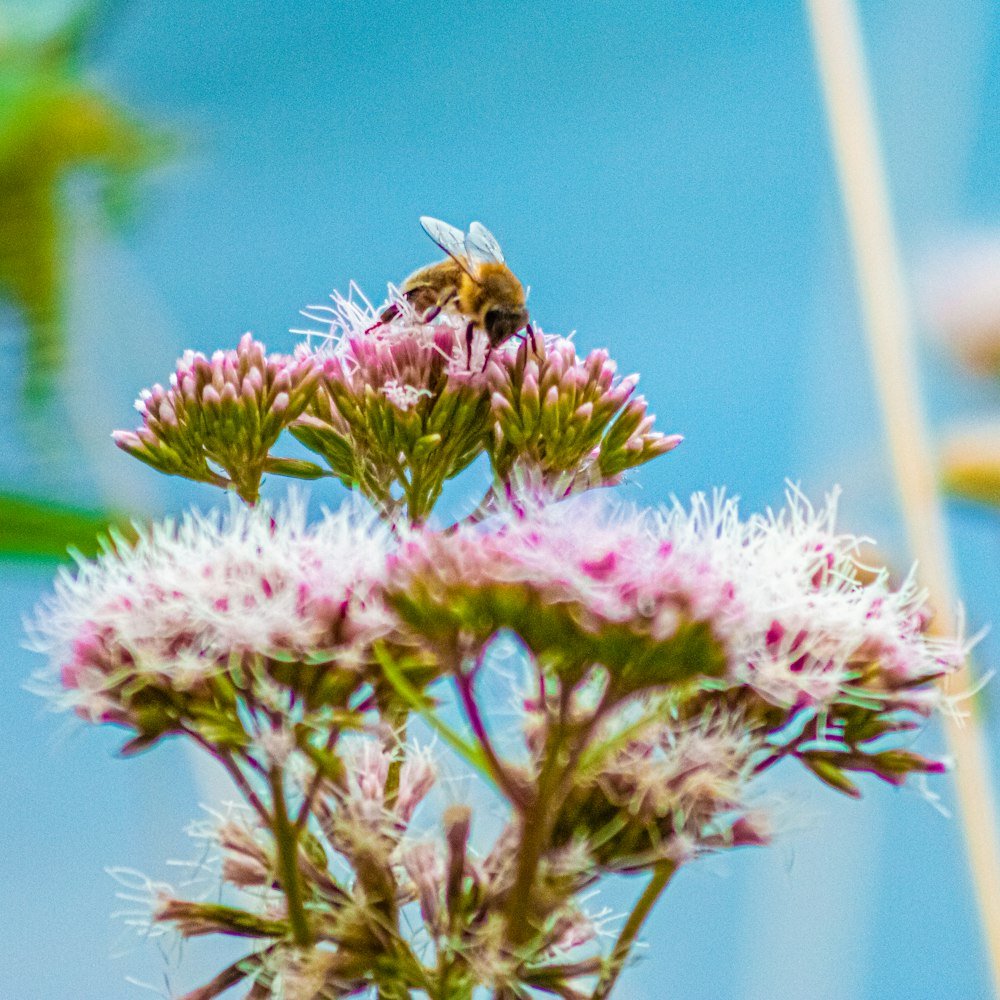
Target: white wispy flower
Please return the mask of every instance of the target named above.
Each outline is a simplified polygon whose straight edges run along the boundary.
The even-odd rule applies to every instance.
[[[741,520],[736,500],[702,495],[654,514],[584,498],[540,507],[525,505],[477,529],[466,527],[447,535],[415,535],[401,548],[390,575],[390,592],[420,611],[414,618],[434,629],[475,627],[491,607],[489,595],[495,585],[515,585],[533,596],[532,615],[568,609],[574,626],[598,637],[610,628],[624,626],[657,642],[669,642],[682,620],[706,622],[725,653],[727,680],[750,687],[769,702],[784,707],[821,706],[859,697],[888,699],[914,683],[953,670],[963,661],[966,650],[960,640],[928,638],[925,599],[912,574],[895,590],[886,572],[861,572],[858,538],[835,532],[835,495],[818,510],[792,490],[785,509]],[[465,620],[458,599],[477,590],[484,595],[474,615]]]
[[[437,777],[436,759],[431,747],[414,743],[389,749],[377,738],[353,736],[344,739],[343,752],[345,768],[344,781],[338,795],[346,819],[366,824],[376,830],[394,828],[408,824],[418,806],[435,784]],[[386,785],[392,761],[402,761],[391,807],[386,802]]]
[[[891,691],[909,683],[953,670],[964,660],[965,650],[959,639],[932,639],[924,634],[928,621],[926,598],[912,571],[897,589],[892,588],[887,570],[860,573],[859,554],[863,539],[836,532],[836,494],[829,496],[824,507],[814,508],[796,491],[789,491],[786,508],[740,521],[735,500],[695,498],[689,515],[677,508],[663,521],[667,537],[701,536],[711,559],[720,569],[728,565],[741,608],[728,630],[733,676],[754,688],[767,699],[786,706],[829,703],[849,694],[850,685],[866,670],[877,664],[879,686]]]
[[[742,810],[745,790],[751,776],[754,755],[763,745],[763,734],[755,730],[743,712],[720,705],[689,722],[671,719],[652,720],[645,731],[606,763],[598,779],[611,797],[632,814],[648,822],[670,815],[675,826],[674,835],[686,834],[696,839],[711,832],[709,825],[721,812]]]
[[[277,507],[266,502],[250,509],[233,502],[226,511],[195,512],[142,529],[138,542],[109,544],[101,557],[59,572],[53,593],[41,602],[28,626],[31,648],[47,655],[63,689],[53,697],[92,719],[115,718],[115,690],[129,678],[160,678],[174,690],[190,690],[226,666],[232,657],[273,654],[306,658],[328,649],[337,649],[344,657],[388,628],[388,617],[374,591],[382,579],[392,535],[372,511],[352,503],[310,526],[303,499],[295,493]]]

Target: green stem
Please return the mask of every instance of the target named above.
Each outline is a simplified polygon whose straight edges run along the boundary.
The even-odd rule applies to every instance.
[[[317,795],[322,784],[323,774],[321,768],[317,765],[315,772],[301,804],[294,824],[299,834],[304,829],[314,804]],[[340,735],[340,725],[332,724],[323,748],[325,752],[330,752],[336,744]]]
[[[606,1000],[617,981],[635,941],[644,923],[655,903],[677,869],[677,863],[665,859],[654,866],[651,878],[618,937],[605,969],[590,1000]]]
[[[383,717],[389,724],[393,733],[390,743],[385,748],[392,754],[388,768],[386,782],[384,790],[384,800],[387,808],[391,811],[395,805],[398,796],[401,772],[405,760],[406,736],[408,712],[404,710],[400,712],[394,711],[386,711]],[[391,742],[396,742],[398,746],[398,752],[394,752]]]
[[[549,835],[552,808],[551,797],[558,782],[558,759],[564,741],[560,732],[546,749],[545,760],[539,780],[537,795],[530,808],[521,812],[522,833],[514,885],[511,891],[507,928],[508,939],[514,944],[520,944],[529,939],[535,930],[529,920],[530,897],[537,872]]]
[[[471,678],[462,673],[460,667],[456,670],[454,681],[468,722],[484,754],[494,780],[511,803],[519,812],[523,812],[527,802],[524,788],[511,775],[494,748],[476,702]]]
[[[263,803],[250,784],[229,751],[221,750],[210,743],[194,730],[185,728],[184,732],[221,763],[233,782],[247,801],[266,825],[270,825],[270,815]]]
[[[571,726],[567,721],[572,690],[565,685],[560,692],[558,712],[554,719],[550,716],[542,769],[537,784],[537,794],[529,808],[520,808],[523,831],[514,886],[511,890],[506,932],[508,942],[518,945],[528,941],[537,929],[530,924],[529,916],[531,895],[540,862],[549,842],[556,819],[573,787],[581,755],[586,747],[597,721],[596,715],[582,726]]]
[[[277,848],[279,879],[287,900],[289,921],[294,943],[301,947],[307,947],[313,943],[313,935],[306,916],[301,879],[298,864],[298,828],[290,821],[285,800],[282,771],[278,766],[272,766],[269,771],[273,802],[272,830]]]

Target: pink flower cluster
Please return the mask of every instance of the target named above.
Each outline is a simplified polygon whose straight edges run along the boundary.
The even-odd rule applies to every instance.
[[[320,367],[311,359],[265,354],[265,347],[248,333],[242,337],[236,350],[215,352],[210,359],[198,352],[187,351],[181,359],[167,389],[157,384],[142,393],[135,404],[144,422],[137,431],[117,431],[112,435],[117,446],[160,471],[222,486],[232,485],[248,502],[254,502],[270,449],[286,426],[303,411],[320,376]]]
[[[566,338],[548,337],[543,353],[533,356],[521,351],[504,365],[490,365],[494,428],[491,456],[499,479],[506,482],[517,467],[539,472],[551,487],[559,482],[561,495],[592,486],[614,484],[624,471],[674,449],[683,438],[653,431],[654,417],[648,413],[645,398],[634,395],[639,376],[617,377],[615,364],[605,350],[593,350],[585,359],[577,356],[574,344]]]
[[[394,510],[393,498],[402,497],[412,522],[424,522],[444,483],[486,450],[499,488],[527,478],[536,480],[555,497],[617,482],[622,473],[674,448],[682,438],[656,432],[644,398],[635,394],[638,376],[619,378],[607,352],[599,349],[580,359],[571,340],[535,332],[526,343],[510,342],[488,352],[483,334],[475,336],[470,360],[466,345],[464,319],[443,313],[427,324],[404,299],[392,300],[398,315],[384,323],[370,304],[335,296],[332,307],[314,307],[310,317],[329,324],[325,345],[302,348],[296,357],[322,359],[325,367],[321,386],[306,413],[292,427],[292,432],[304,445],[324,456],[336,476],[349,485],[357,486],[385,509]]]
[[[389,636],[430,643],[446,673],[467,657],[475,657],[501,629],[516,633],[540,665],[575,685],[597,666],[606,671],[612,700],[710,677],[715,688],[749,691],[772,726],[799,710],[843,715],[854,708],[879,716],[902,709],[928,715],[937,701],[929,682],[961,664],[965,651],[959,640],[928,638],[922,597],[911,578],[895,591],[884,573],[861,579],[854,538],[835,534],[833,506],[817,512],[795,496],[783,513],[740,520],[735,501],[696,496],[691,505],[649,516],[584,499],[520,510],[483,527],[464,526],[449,532],[417,530],[396,537],[371,513],[352,506],[309,526],[302,502],[182,519],[147,530],[134,547],[111,547],[101,559],[58,577],[54,594],[38,611],[33,627],[34,647],[47,653],[62,682],[60,700],[89,718],[141,724],[135,694],[145,687],[191,693],[234,664],[267,657],[286,664],[283,683],[291,683],[299,664],[334,663],[346,670],[372,669],[373,640]]]
[[[415,629],[442,643],[470,636],[483,643],[500,627],[515,630],[538,657],[578,652],[614,672],[619,653],[648,658],[650,684],[657,683],[650,643],[669,647],[685,623],[705,623],[723,660],[689,664],[692,673],[721,674],[732,684],[746,685],[767,702],[788,709],[862,698],[929,712],[932,701],[912,688],[959,667],[966,652],[959,641],[929,639],[923,598],[911,578],[894,591],[885,572],[863,582],[858,566],[856,539],[833,533],[834,506],[816,512],[795,495],[783,513],[741,521],[735,501],[696,496],[689,511],[679,506],[657,515],[638,514],[581,501],[532,509],[498,521],[489,531],[462,528],[450,534],[418,533],[408,539],[392,560],[389,600]],[[645,638],[642,646],[628,646],[629,638]],[[690,654],[709,655],[700,645]]]
[[[390,540],[389,531],[372,514],[352,505],[309,526],[303,501],[294,497],[276,509],[265,503],[251,510],[232,503],[227,513],[190,514],[178,523],[169,521],[144,531],[135,545],[110,547],[98,561],[81,563],[75,573],[60,571],[53,595],[41,604],[30,627],[33,648],[47,654],[58,672],[63,692],[57,699],[92,720],[138,723],[129,697],[144,686],[190,693],[233,665],[260,656],[314,662],[335,657],[339,664],[358,664],[371,642],[390,627],[378,593]]]
[[[431,324],[421,322],[408,305],[400,304],[401,314],[390,323],[381,323],[375,313],[338,297],[330,312],[331,340],[317,349],[301,347],[295,357],[323,368],[318,389],[307,410],[290,429],[298,440],[324,458],[335,476],[352,488],[357,488],[387,512],[394,512],[401,496],[411,520],[425,520],[446,481],[467,466],[483,450],[488,410],[487,378],[476,364],[467,363],[463,324],[448,315]]]

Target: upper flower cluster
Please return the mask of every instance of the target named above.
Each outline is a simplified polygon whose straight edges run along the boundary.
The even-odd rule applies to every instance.
[[[309,410],[291,429],[298,439],[325,458],[338,478],[360,488],[385,508],[401,497],[413,522],[424,520],[445,482],[485,451],[490,457],[498,484],[506,488],[516,473],[539,474],[549,489],[560,494],[616,482],[621,473],[675,447],[682,439],[655,432],[644,398],[633,395],[638,377],[619,378],[607,352],[598,350],[581,359],[568,339],[542,335],[540,330],[518,347],[514,342],[489,350],[485,335],[476,335],[468,352],[463,319],[446,313],[427,324],[403,298],[393,300],[397,318],[383,323],[372,306],[337,297],[322,317],[329,325],[326,342],[312,356],[334,359]]]
[[[168,390],[157,384],[142,393],[136,403],[144,424],[136,431],[115,431],[112,438],[119,447],[162,472],[233,488],[246,502],[256,501],[262,476],[268,467],[269,451],[285,427],[301,413],[312,394],[322,370],[312,361],[265,353],[264,347],[248,333],[242,337],[236,350],[215,352],[210,359],[198,352],[188,351],[179,361]]]
[[[616,482],[621,473],[675,447],[681,438],[656,433],[644,399],[634,394],[637,377],[617,378],[613,361],[601,350],[579,359],[570,340],[540,335],[516,349],[513,343],[490,350],[482,333],[467,347],[465,322],[447,312],[426,323],[403,298],[395,301],[395,318],[384,322],[371,306],[337,296],[322,318],[331,328],[318,344],[303,344],[290,356],[268,354],[248,333],[235,351],[216,352],[210,359],[192,351],[183,356],[167,388],[157,385],[142,393],[136,405],[144,420],[140,429],[114,432],[117,446],[161,471],[235,490],[246,502],[255,502],[265,473],[312,479],[331,474],[363,494],[394,519],[402,513],[414,524],[426,521],[445,484],[484,452],[491,458],[497,482],[494,490],[502,494],[516,477],[535,476],[557,495]],[[271,455],[271,450],[285,429],[326,462],[329,472],[312,462]]]

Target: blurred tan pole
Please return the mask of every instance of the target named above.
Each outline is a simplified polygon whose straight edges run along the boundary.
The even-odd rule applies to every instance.
[[[857,15],[852,0],[806,0],[841,190],[851,238],[861,302],[895,477],[912,554],[918,560],[922,583],[928,588],[935,611],[934,630],[946,634],[955,632],[957,597],[928,429],[919,394],[910,317],[892,221],[888,189],[876,129],[873,99],[867,76]],[[1000,998],[1000,868],[992,783],[978,718],[974,712],[966,720],[945,719],[946,734],[955,763],[954,773],[966,843],[996,994]],[[971,690],[975,680],[965,668],[953,681],[952,690]]]

